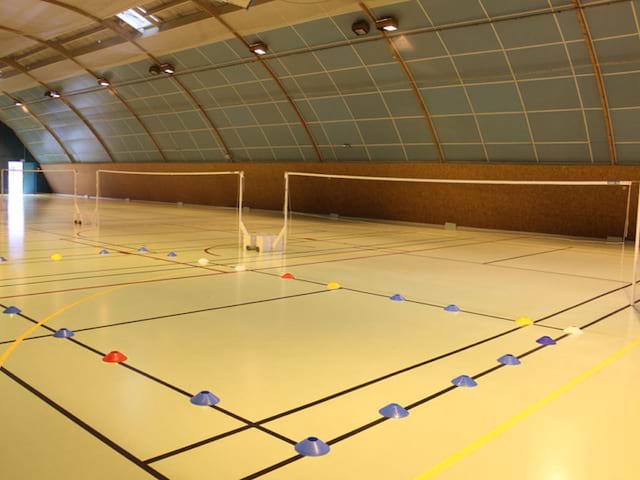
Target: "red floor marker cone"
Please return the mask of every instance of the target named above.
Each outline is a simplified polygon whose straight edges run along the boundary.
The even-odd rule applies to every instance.
[[[116,351],[112,351],[103,357],[103,361],[107,363],[120,363],[125,362],[128,358],[123,353]]]
[[[294,275],[290,273],[286,273],[281,276],[282,279],[289,280],[295,279]]]

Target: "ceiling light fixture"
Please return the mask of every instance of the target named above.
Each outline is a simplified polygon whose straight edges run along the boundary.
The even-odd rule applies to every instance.
[[[398,21],[393,17],[386,17],[376,21],[376,25],[377,29],[382,31],[389,32],[393,32],[399,29]]]
[[[104,87],[108,87],[111,85],[110,81],[104,78],[98,78],[97,81],[99,85]]]
[[[370,23],[365,20],[359,20],[352,24],[352,31],[358,36],[362,36],[367,35],[370,31]]]
[[[251,52],[255,54],[260,56],[265,55],[268,53],[268,48],[265,43],[261,42],[257,42],[252,44],[249,46]]]
[[[21,107],[25,104],[24,103],[16,98],[13,99],[13,104],[17,107]]]
[[[162,72],[166,74],[171,75],[175,73],[175,66],[169,63],[164,63],[159,66]]]
[[[61,97],[61,95],[58,91],[52,90],[50,90],[46,92],[45,93],[44,97],[45,96],[56,99]]]

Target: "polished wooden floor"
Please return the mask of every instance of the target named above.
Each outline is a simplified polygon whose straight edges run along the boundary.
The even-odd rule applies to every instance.
[[[640,317],[629,305],[632,247],[601,242],[517,233],[501,233],[294,216],[287,254],[260,254],[240,250],[234,210],[104,201],[97,225],[74,226],[70,198],[29,195],[21,202],[3,200],[0,252],[0,305],[19,307],[20,315],[0,314],[0,426],[0,478],[9,480],[188,479],[358,480],[362,479],[629,480],[638,478],[637,433],[640,429]],[[276,213],[248,212],[245,220],[251,232],[277,232],[283,220]],[[327,456],[299,457],[293,445],[312,435],[331,446]],[[222,399],[214,408],[192,406],[190,396],[207,389]],[[394,401],[408,409],[408,418],[384,420],[377,410]],[[129,358],[120,365],[102,362],[103,355],[117,349]],[[476,388],[454,387],[450,381],[463,374],[475,378]],[[507,353],[520,357],[521,366],[501,366],[496,359]],[[70,339],[56,339],[51,334],[64,326],[76,334]],[[558,344],[544,347],[535,341],[546,335]],[[582,327],[582,335],[566,335],[564,328]],[[524,316],[535,322],[528,327],[515,322]],[[92,206],[89,201],[80,207],[89,219]],[[443,309],[452,303],[462,310],[456,314]],[[341,289],[327,289],[328,282],[339,282]],[[296,276],[292,281],[280,278],[286,271]],[[389,300],[396,293],[406,301]]]

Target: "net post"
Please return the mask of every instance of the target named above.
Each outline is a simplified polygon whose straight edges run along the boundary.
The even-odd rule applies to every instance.
[[[246,246],[247,242],[247,238],[249,234],[244,223],[243,216],[244,193],[245,179],[244,175],[244,171],[239,171],[238,174],[239,178],[238,185],[239,192],[238,193],[238,218],[239,244],[241,249],[244,250]]]
[[[630,305],[635,309],[636,295],[636,288],[637,276],[638,260],[640,252],[640,182],[638,185],[638,197],[636,217],[636,230],[634,242],[634,249],[633,272],[631,294],[631,298]]]
[[[95,193],[96,197],[95,199],[94,218],[94,222],[97,227],[99,224],[99,210],[100,188],[100,182],[99,184],[100,178],[100,174],[101,170],[97,169],[99,170],[96,170],[96,184]]]
[[[75,213],[74,224],[82,224],[82,217],[80,208],[78,202],[78,172],[75,168],[73,171],[73,197],[74,207]]]
[[[285,172],[285,188],[284,211],[285,216],[284,221],[284,241],[283,250],[286,250],[287,245],[288,241],[288,231],[289,209],[290,205],[289,204],[289,176],[288,172]]]
[[[288,230],[288,218],[289,206],[288,202],[289,194],[289,179],[288,172],[285,172],[284,175],[285,180],[283,213],[284,217],[283,226],[279,233],[274,243],[277,246],[282,245],[282,252],[286,251],[287,244]]]
[[[624,243],[627,237],[629,232],[630,220],[630,209],[632,194],[631,189],[632,191],[632,185],[630,185],[626,187],[628,189],[626,209],[625,222],[623,238],[623,243]]]

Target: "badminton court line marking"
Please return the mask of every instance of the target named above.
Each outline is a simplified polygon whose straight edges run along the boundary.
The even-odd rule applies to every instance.
[[[237,272],[224,272],[220,273],[214,272],[213,273],[174,277],[169,277],[153,278],[144,280],[111,284],[91,286],[71,288],[58,290],[46,291],[21,294],[1,296],[0,300],[19,298],[44,295],[66,293],[70,292],[112,287],[119,287],[123,288],[128,286],[149,283],[189,279],[230,274]]]
[[[410,366],[370,380],[360,384],[293,408],[256,421],[257,424],[265,424],[299,412],[377,383],[392,377],[405,373],[480,345],[510,334],[523,328],[518,327],[468,345]],[[219,440],[219,435],[211,437],[166,453],[145,461],[149,463],[164,459]],[[602,294],[539,320],[540,321],[565,312],[591,302],[627,287],[625,286]],[[624,306],[581,327],[586,329],[627,308]],[[426,397],[428,402],[454,388],[449,388]],[[521,359],[543,347],[538,347],[520,356]],[[495,367],[477,375],[478,378],[494,371]],[[416,404],[426,403],[424,399]],[[564,338],[565,335],[557,338]]]
[[[211,405],[210,408],[216,411],[243,423],[249,428],[254,428],[283,441],[294,446],[297,442],[277,432],[245,418],[229,410],[218,405]],[[192,398],[193,394],[179,387],[159,378],[132,365],[129,363],[124,362],[117,364],[121,367],[125,368],[188,398]],[[74,338],[67,338],[67,341],[101,357],[105,357],[105,353],[89,345]],[[19,316],[29,321],[34,323],[33,327],[41,327],[55,333],[56,330],[46,325],[38,325],[42,322],[37,322],[24,314],[20,313]],[[3,369],[2,363],[0,363],[0,369]],[[323,293],[324,292],[314,292],[316,293]]]
[[[383,417],[379,418],[348,432],[328,441],[327,444],[331,446],[361,433],[389,420],[389,418]],[[299,460],[305,457],[301,455],[296,455],[242,478],[241,480],[253,480]],[[427,396],[404,407],[405,409],[410,410],[418,407],[461,387],[451,385],[443,389]],[[625,305],[597,319],[582,327],[584,329],[588,328],[632,306]],[[505,368],[505,365],[499,364],[492,367],[470,377],[474,379],[483,377],[496,371]],[[516,356],[519,358],[524,358],[549,347],[540,345],[532,349]],[[571,335],[564,334],[554,339],[558,343]],[[636,341],[640,346],[640,338]],[[418,478],[417,480],[427,480],[424,478]]]
[[[159,480],[169,480],[168,478],[142,461],[131,453],[79,418],[51,399],[19,377],[4,367],[0,367],[0,371],[23,388],[54,409],[88,433],[148,473],[153,477]]]
[[[428,480],[433,478],[464,459],[490,442],[528,418],[550,403],[572,390],[633,350],[640,346],[640,337],[593,367],[585,371],[538,401],[534,403],[498,426],[470,443],[415,478],[415,480]]]

